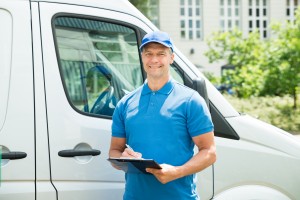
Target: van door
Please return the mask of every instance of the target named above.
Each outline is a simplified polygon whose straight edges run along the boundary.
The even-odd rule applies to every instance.
[[[58,194],[58,199],[68,200],[81,199],[122,199],[124,188],[124,172],[114,169],[107,160],[111,134],[111,117],[117,102],[127,93],[135,89],[143,83],[142,70],[140,63],[138,48],[138,34],[136,27],[123,23],[124,19],[131,21],[138,21],[134,17],[111,11],[71,5],[48,3],[39,3],[40,9],[40,16],[45,85],[47,108],[49,142],[50,146],[51,178]],[[107,19],[107,16],[113,16],[113,18]]]
[[[0,161],[0,200],[35,200],[35,148],[34,107],[32,55],[31,33],[30,24],[30,6],[28,1],[20,1],[2,0],[0,3],[0,62],[0,151],[2,151],[2,161]]]

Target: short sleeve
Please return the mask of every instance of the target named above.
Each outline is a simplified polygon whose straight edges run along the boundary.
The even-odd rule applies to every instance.
[[[115,137],[125,138],[126,137],[125,128],[124,118],[122,110],[123,110],[123,106],[122,106],[121,102],[119,102],[114,111],[112,118],[112,136]]]
[[[189,101],[187,107],[187,126],[189,133],[192,137],[196,136],[213,131],[214,130],[214,126],[212,122],[210,113],[205,101],[198,93],[194,92]]]

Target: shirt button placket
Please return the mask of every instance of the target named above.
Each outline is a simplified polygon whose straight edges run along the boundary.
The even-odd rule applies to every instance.
[[[155,103],[154,104],[155,100],[155,92],[152,92],[152,96],[151,94],[150,98],[147,114],[149,116],[154,116],[152,114],[154,113]]]
[[[154,106],[154,100],[155,92],[152,92],[151,105],[152,106]]]

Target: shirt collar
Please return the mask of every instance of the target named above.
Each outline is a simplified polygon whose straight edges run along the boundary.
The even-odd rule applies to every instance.
[[[155,92],[163,94],[167,94],[166,95],[170,93],[174,87],[174,81],[171,77],[166,84],[160,89],[157,91],[153,91],[149,88],[148,83],[146,80],[145,82],[142,89],[142,95],[145,95],[150,93]]]

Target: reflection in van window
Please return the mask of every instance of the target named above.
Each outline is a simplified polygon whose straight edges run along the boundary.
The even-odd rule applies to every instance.
[[[179,83],[184,84],[183,75],[174,64],[171,64],[170,71],[170,75],[171,73],[172,78],[179,82]]]
[[[111,116],[117,103],[125,94],[141,85],[143,81],[138,49],[137,38],[134,30],[124,26],[111,23],[93,20],[69,17],[57,17],[54,22],[60,69],[66,92],[69,99],[73,106],[82,111],[93,114]]]

